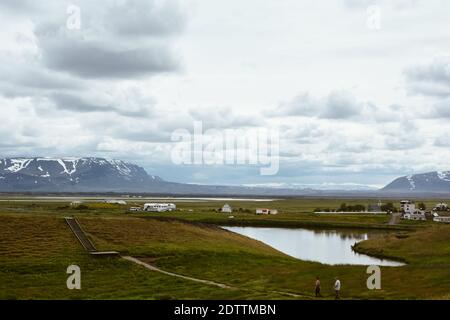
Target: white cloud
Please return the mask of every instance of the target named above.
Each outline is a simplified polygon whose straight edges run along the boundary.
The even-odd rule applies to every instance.
[[[293,98],[292,100],[286,103],[282,103],[277,109],[268,111],[268,115],[283,116],[299,116],[314,117],[326,119],[345,119],[354,117],[360,115],[364,107],[363,103],[356,101],[355,97],[350,93],[346,91],[333,91],[325,97],[318,98],[313,97],[308,93],[302,93]]]

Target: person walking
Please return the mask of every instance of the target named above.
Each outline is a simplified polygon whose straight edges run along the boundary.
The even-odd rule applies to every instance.
[[[340,281],[336,276],[335,281],[334,287],[335,293],[335,299],[337,300],[341,299],[340,298],[341,282]]]
[[[320,294],[321,289],[321,285],[319,277],[316,277],[315,288],[315,295],[316,299],[318,297],[322,297],[321,292]]]

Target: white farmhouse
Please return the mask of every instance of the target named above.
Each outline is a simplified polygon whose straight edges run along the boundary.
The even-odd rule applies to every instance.
[[[425,221],[426,219],[426,217],[425,212],[417,209],[413,212],[406,213],[403,215],[403,219],[410,220],[418,220]]]
[[[438,203],[434,208],[433,211],[448,211],[449,207],[448,208],[448,204],[441,202],[442,203]]]
[[[416,206],[414,202],[409,200],[403,200],[405,201],[401,201],[400,209],[403,214],[402,218],[406,220],[416,220],[425,221],[426,219],[425,211],[420,210],[416,208]]]
[[[232,213],[233,210],[232,209],[230,205],[228,204],[226,204],[222,207],[221,212],[224,213]]]
[[[278,210],[274,209],[261,208],[257,208],[259,209],[256,209],[256,214],[259,215],[273,215],[278,214]]]

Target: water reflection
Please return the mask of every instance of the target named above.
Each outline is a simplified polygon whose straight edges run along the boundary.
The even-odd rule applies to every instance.
[[[379,236],[381,232],[364,232],[340,230],[318,230],[298,229],[276,228],[242,227],[223,227],[226,229],[266,243],[274,248],[291,256],[299,259],[319,262],[332,265],[339,264],[366,265],[395,266],[399,266],[403,265],[402,263],[388,260],[384,260],[356,253],[352,250],[352,246],[356,243],[370,238],[374,236]]]

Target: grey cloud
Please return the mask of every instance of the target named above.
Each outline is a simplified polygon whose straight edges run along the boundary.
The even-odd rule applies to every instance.
[[[41,95],[53,90],[82,90],[87,88],[84,84],[70,76],[42,68],[33,61],[27,63],[21,62],[13,61],[4,57],[0,57],[0,61],[5,62],[0,65],[0,82],[1,94],[5,96],[15,97],[18,96],[30,96]]]
[[[424,137],[421,133],[416,123],[412,121],[407,121],[405,120],[390,130],[384,132],[384,144],[387,149],[392,151],[407,150],[419,148],[424,145],[426,141]]]
[[[390,150],[394,151],[415,149],[420,147],[424,144],[424,140],[422,137],[415,135],[410,135],[404,134],[400,136],[391,136],[385,139],[385,146]]]
[[[309,121],[305,123],[296,123],[295,126],[287,126],[283,125],[280,127],[280,131],[282,138],[290,142],[302,145],[305,144],[311,144],[316,143],[324,138],[329,132],[321,126],[320,121]]]
[[[343,119],[351,117],[360,114],[363,108],[363,105],[357,102],[355,98],[350,94],[346,92],[332,92],[328,97],[323,110],[320,116],[321,118],[334,119]]]
[[[27,13],[31,11],[35,10],[38,8],[37,1],[29,0],[2,0],[0,3],[0,7],[2,7],[13,12],[20,13]]]
[[[381,108],[372,103],[367,103],[365,110],[365,115],[366,119],[370,119],[377,123],[393,123],[398,122],[403,120],[401,119],[406,119],[411,115],[411,110],[402,105],[397,104],[393,104],[383,108]]]
[[[139,36],[163,36],[180,33],[184,30],[187,18],[179,0],[166,0],[162,1],[156,0],[104,0],[100,2],[84,0],[79,0],[72,2],[56,0],[49,0],[45,1],[45,6],[34,0],[1,0],[0,7],[12,13],[29,16],[33,21],[40,22],[58,21],[58,25],[64,25],[67,17],[66,10],[69,5],[75,5],[80,7],[83,24],[83,28],[93,29],[94,27],[96,32],[111,34],[118,36],[134,37]]]
[[[290,101],[286,103],[282,103],[277,110],[272,110],[268,113],[281,115],[286,116],[293,116],[297,115],[304,116],[313,116],[317,115],[317,112],[320,107],[317,102],[313,100],[309,93],[301,93],[295,97]]]
[[[150,111],[146,105],[144,105],[136,109],[130,109],[125,106],[118,106],[111,103],[97,103],[88,101],[85,99],[74,95],[62,93],[55,93],[50,96],[50,100],[52,100],[56,108],[60,110],[65,110],[75,112],[112,112],[123,116],[130,117],[147,117],[151,115]]]
[[[450,98],[446,98],[448,99],[444,99],[436,103],[434,107],[434,111],[431,115],[433,118],[433,116],[437,118],[450,118]]]
[[[43,59],[46,66],[53,69],[61,71],[65,71],[81,77],[92,78],[132,78],[164,72],[176,71],[178,67],[178,62],[168,48],[163,46],[155,46],[135,48],[130,49],[124,48],[117,48],[118,46],[113,43],[107,44],[85,41],[78,39],[46,39],[42,41]]]
[[[160,1],[152,0],[146,1],[127,0],[123,1],[104,1],[100,2],[80,1],[76,3],[81,9],[81,27],[78,31],[65,28],[67,16],[64,5],[59,3],[53,3],[53,8],[47,15],[41,14],[35,19],[35,34],[44,66],[55,70],[72,74],[82,78],[99,79],[131,79],[163,73],[177,71],[180,67],[180,59],[174,52],[172,48],[173,41],[172,34],[180,33],[184,30],[186,16],[176,0]]]
[[[444,97],[450,96],[450,57],[442,57],[434,60],[428,64],[410,67],[405,72],[409,93],[427,96]]]
[[[434,146],[439,147],[447,148],[450,147],[450,136],[448,135],[442,135],[438,137],[437,137],[434,142]]]

